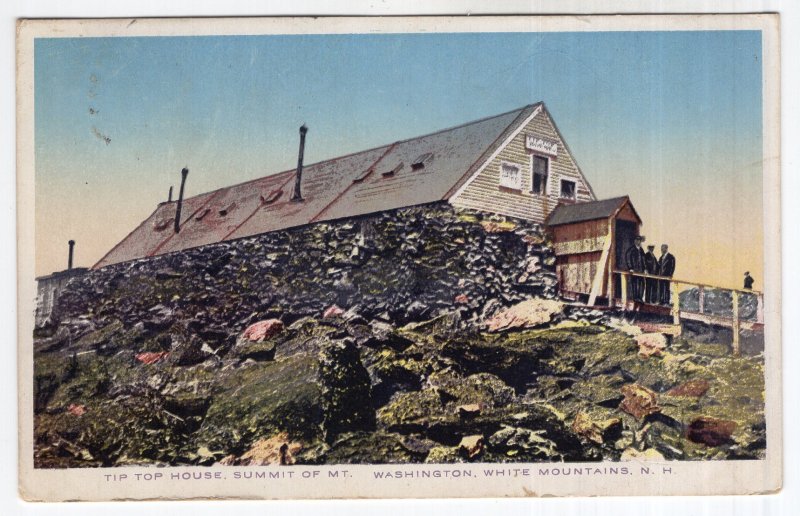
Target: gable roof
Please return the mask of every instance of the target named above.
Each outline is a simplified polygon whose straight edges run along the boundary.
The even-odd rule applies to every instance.
[[[600,219],[606,219],[614,215],[623,208],[625,204],[630,204],[632,210],[641,223],[640,218],[633,207],[628,196],[619,197],[596,201],[572,204],[562,204],[556,207],[550,215],[546,222],[548,226],[555,226]]]
[[[181,213],[180,232],[174,233],[171,222],[174,218],[177,201],[161,203],[153,213],[94,265],[94,269],[108,265],[318,222],[446,200],[461,186],[519,125],[530,117],[542,103],[535,103],[513,111],[356,153],[304,166],[301,190],[304,202],[290,202],[295,173],[294,169],[184,199]],[[426,158],[423,166],[411,166],[421,158]]]

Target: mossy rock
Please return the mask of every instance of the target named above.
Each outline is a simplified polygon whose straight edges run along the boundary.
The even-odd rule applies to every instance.
[[[336,441],[330,445],[330,449],[325,456],[325,462],[332,464],[402,464],[423,462],[427,454],[416,452],[404,444],[403,436],[396,434],[379,431],[375,432],[361,432],[344,434]]]

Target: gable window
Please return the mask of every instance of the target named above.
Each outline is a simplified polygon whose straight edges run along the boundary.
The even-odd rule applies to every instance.
[[[521,190],[521,175],[520,166],[513,164],[505,162],[501,163],[500,178],[499,186],[517,190]]]
[[[547,183],[549,166],[549,158],[533,154],[532,157],[532,192],[535,194],[545,195]]]
[[[576,185],[575,181],[568,180],[562,179],[560,183],[560,198],[564,199],[575,200],[576,196]]]

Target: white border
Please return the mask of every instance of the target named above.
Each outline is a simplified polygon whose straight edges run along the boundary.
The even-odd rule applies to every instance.
[[[370,514],[375,510],[385,514],[414,514],[425,509],[442,514],[483,514],[501,511],[512,514],[550,514],[578,513],[628,515],[717,514],[796,514],[800,508],[800,456],[794,440],[788,438],[786,445],[785,489],[779,494],[764,497],[662,498],[630,499],[573,499],[515,500],[287,502],[271,503],[268,508],[257,502],[229,504],[187,503],[146,503],[122,505],[94,504],[37,506],[20,502],[16,497],[16,468],[4,467],[0,504],[6,514],[37,514],[55,512],[62,514],[107,514],[110,509],[122,515],[137,514],[150,510],[168,510],[172,513],[199,515],[235,511],[239,514],[263,514],[265,509],[281,513],[291,510],[295,514]],[[179,1],[168,3],[76,1],[66,4],[57,0],[40,0],[36,2],[8,2],[1,5],[5,32],[0,45],[7,79],[14,77],[14,18],[21,16],[123,16],[132,14],[152,16],[287,14],[324,14],[480,13],[490,9],[496,13],[531,12],[532,4],[526,0],[509,1],[489,7],[482,1],[456,2],[447,0],[374,2],[353,0],[334,9],[323,0],[261,3],[256,6],[248,0],[227,0],[223,5],[210,0]],[[781,14],[783,56],[796,56],[800,47],[800,4],[777,0],[742,0],[738,1],[690,0],[654,3],[647,0],[633,0],[616,4],[580,0],[544,0],[535,6],[539,13],[645,12],[740,12],[775,11]],[[4,380],[1,399],[7,419],[0,435],[0,459],[6,466],[16,462],[16,418],[15,349],[5,345],[0,366]],[[5,242],[14,240],[14,119],[7,115],[0,124],[5,152],[1,154],[0,194],[6,217],[0,219],[0,229]],[[782,137],[787,142],[800,142],[800,98],[790,95],[783,98]],[[800,251],[798,202],[783,205],[783,223],[788,232],[782,249],[785,256],[796,256]],[[795,314],[800,311],[800,273],[793,267],[784,271],[784,314]],[[7,274],[0,322],[5,330],[6,342],[15,342],[15,295]],[[782,159],[784,175],[783,188],[788,193],[800,192],[800,176],[787,172],[800,161],[800,146],[785,146]],[[797,372],[800,356],[796,346],[787,345],[785,349],[785,393],[800,392]],[[800,60],[791,57],[783,60],[783,92],[800,91]],[[785,436],[798,435],[798,403],[788,403],[785,407]],[[2,99],[6,114],[14,111],[13,83],[10,79],[1,83]],[[5,270],[16,270],[13,246],[4,246],[1,256]],[[786,317],[784,321],[785,335],[800,335],[800,318]]]

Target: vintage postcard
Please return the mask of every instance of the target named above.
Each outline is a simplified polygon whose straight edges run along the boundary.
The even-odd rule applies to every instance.
[[[18,23],[19,389],[21,497],[35,501],[224,498],[488,497],[767,493],[782,484],[780,293],[779,17],[775,14],[683,16],[299,18],[23,20]]]

